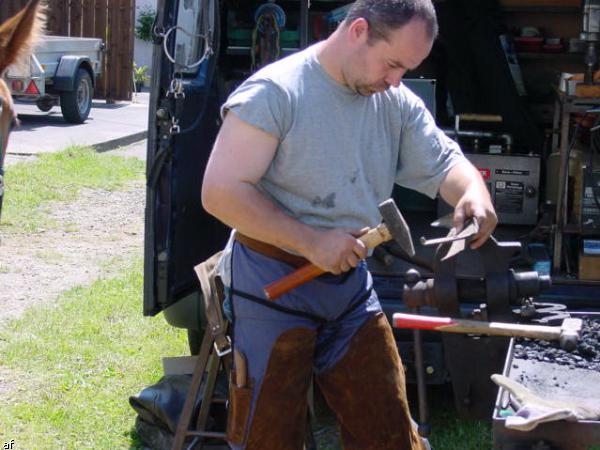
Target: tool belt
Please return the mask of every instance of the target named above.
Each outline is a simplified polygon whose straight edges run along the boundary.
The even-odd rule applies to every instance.
[[[234,239],[254,251],[261,254],[285,263],[297,268],[301,267],[309,263],[307,259],[301,256],[295,255],[270,244],[256,240],[237,231],[235,231]]]

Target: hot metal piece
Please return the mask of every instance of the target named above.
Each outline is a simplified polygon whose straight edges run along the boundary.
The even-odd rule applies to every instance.
[[[463,229],[459,232],[454,228],[452,228],[446,237],[430,239],[426,239],[424,236],[420,238],[421,245],[425,246],[434,245],[457,241],[463,241],[472,237],[479,232],[479,225],[476,219],[473,218],[468,221]],[[437,223],[439,223],[444,219],[440,219],[440,220],[433,223],[432,222],[432,226]]]

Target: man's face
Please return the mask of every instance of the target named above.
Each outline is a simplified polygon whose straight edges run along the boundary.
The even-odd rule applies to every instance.
[[[408,70],[415,69],[427,56],[431,50],[433,44],[432,39],[428,36],[425,22],[419,19],[415,19],[398,29],[389,32],[386,39],[381,39],[368,43],[368,23],[362,19],[358,19],[350,25],[351,38],[353,51],[342,68],[342,73],[347,85],[357,93],[366,96],[385,91],[391,86],[398,87],[403,76]]]

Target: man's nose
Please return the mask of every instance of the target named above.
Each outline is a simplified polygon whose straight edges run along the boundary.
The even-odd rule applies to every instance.
[[[396,87],[398,87],[404,74],[406,73],[406,70],[402,69],[397,69],[392,72],[389,73],[385,79],[385,82],[390,85]]]

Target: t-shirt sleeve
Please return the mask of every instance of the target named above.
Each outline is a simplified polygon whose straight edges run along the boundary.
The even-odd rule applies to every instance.
[[[400,142],[398,169],[396,175],[396,183],[404,187],[415,190],[433,198],[437,195],[441,184],[449,171],[454,165],[460,162],[467,161],[457,143],[436,126],[435,121],[420,99],[411,93],[405,93],[403,100],[402,128]]]
[[[254,79],[250,78],[240,85],[229,97],[221,108],[221,115],[222,119],[230,110],[240,119],[272,135],[280,140],[284,138],[290,127],[291,119],[291,110],[289,98],[283,90],[273,82],[266,79]]]

